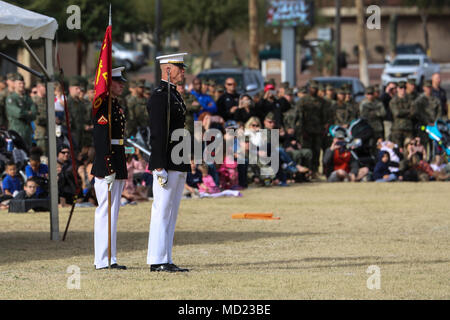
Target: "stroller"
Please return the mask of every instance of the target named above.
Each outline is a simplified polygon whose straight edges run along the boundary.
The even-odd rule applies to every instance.
[[[23,179],[26,180],[24,172],[25,166],[27,165],[28,161],[29,152],[26,144],[22,137],[14,130],[0,130],[0,172],[4,172],[7,162],[13,162],[16,164],[18,172],[21,174]]]
[[[329,134],[334,138],[337,131],[342,131],[345,136],[346,146],[352,154],[359,162],[362,167],[367,167],[371,170],[374,168],[376,160],[373,156],[371,150],[371,146],[373,142],[374,134],[372,128],[366,120],[362,119],[356,119],[351,122],[348,128],[336,125],[331,125],[329,128]]]
[[[433,141],[432,148],[432,152],[431,157],[437,154],[446,154],[448,158],[450,155],[450,120],[445,121],[438,118],[433,126],[421,126],[421,130],[426,132],[431,140]]]

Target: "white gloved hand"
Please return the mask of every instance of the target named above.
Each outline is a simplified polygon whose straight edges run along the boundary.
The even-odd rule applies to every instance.
[[[109,191],[111,191],[113,183],[114,183],[116,175],[116,173],[112,173],[114,174],[109,175],[104,178],[109,187]]]
[[[167,184],[168,178],[168,174],[166,170],[164,169],[163,169],[160,171],[154,170],[155,174],[157,177],[159,184],[163,187]]]

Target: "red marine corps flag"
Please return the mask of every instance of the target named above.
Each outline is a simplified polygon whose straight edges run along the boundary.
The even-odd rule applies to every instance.
[[[94,81],[95,91],[95,96],[93,102],[92,116],[95,116],[98,109],[101,106],[109,91],[111,83],[112,57],[112,39],[111,32],[112,34],[111,18],[110,22],[106,30],[100,53],[99,60],[96,72]]]

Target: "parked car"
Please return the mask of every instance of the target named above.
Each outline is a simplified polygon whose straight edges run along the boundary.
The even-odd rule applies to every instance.
[[[396,46],[395,52],[395,56],[391,57],[388,53],[385,58],[385,62],[389,63],[390,62],[395,58],[396,55],[410,54],[414,54],[427,55],[426,51],[425,50],[422,46],[421,44],[417,43],[413,44],[400,44]]]
[[[228,77],[234,78],[237,84],[236,89],[238,93],[247,93],[251,95],[254,95],[264,90],[264,79],[262,75],[260,70],[247,68],[218,68],[216,69],[210,69],[204,70],[197,75],[197,77],[203,80],[214,80],[218,84],[224,85],[225,81]]]
[[[357,78],[351,77],[342,77],[332,76],[330,77],[316,77],[311,80],[315,80],[324,85],[330,84],[337,89],[341,87],[345,84],[350,84],[352,91],[352,95],[355,101],[359,103],[360,101],[364,99],[365,88],[361,81]]]
[[[115,65],[120,65],[124,66],[127,71],[132,70],[137,70],[146,64],[145,57],[143,53],[135,50],[131,50],[126,48],[119,43],[113,41],[112,46],[112,56],[115,61]],[[96,42],[96,50],[100,50],[102,42]]]
[[[406,81],[411,78],[415,79],[417,85],[422,86],[424,80],[431,78],[432,74],[440,71],[440,65],[432,63],[428,56],[421,54],[406,54],[404,55],[397,55],[394,60],[386,65],[381,77],[381,80],[383,87],[387,85],[387,83],[392,82]]]

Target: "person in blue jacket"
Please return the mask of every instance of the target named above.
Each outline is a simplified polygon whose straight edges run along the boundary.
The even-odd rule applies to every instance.
[[[209,112],[212,114],[216,114],[217,112],[217,108],[216,104],[214,100],[211,96],[207,94],[202,92],[201,87],[202,89],[202,80],[196,77],[193,81],[193,88],[190,93],[196,98],[199,103],[200,103],[201,107],[200,111],[196,113],[194,113],[194,121],[198,120],[198,117],[204,112]]]

